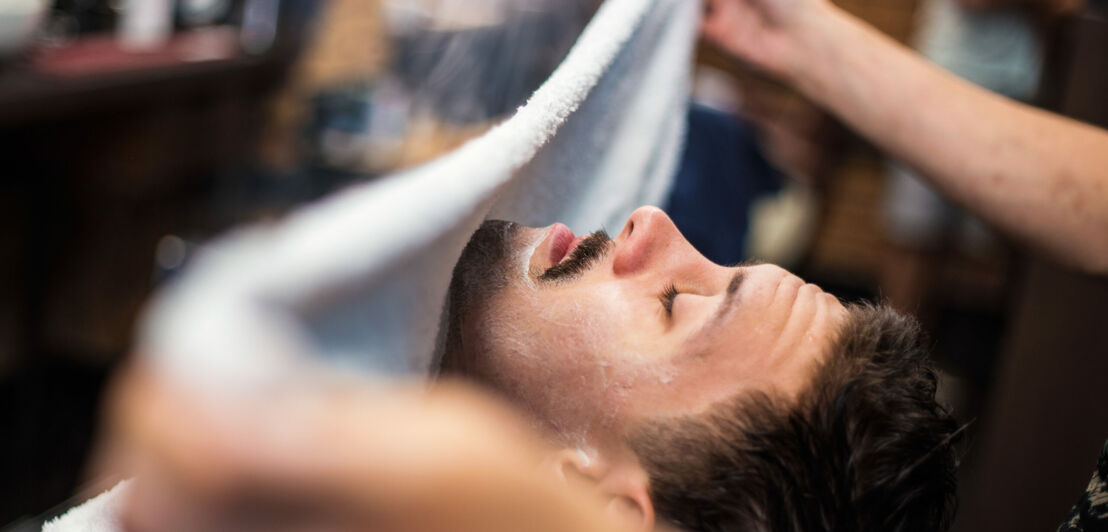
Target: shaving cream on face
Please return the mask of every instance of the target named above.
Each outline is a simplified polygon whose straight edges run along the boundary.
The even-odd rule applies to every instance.
[[[524,285],[533,291],[537,288],[530,274],[530,266],[534,254],[543,241],[543,238],[536,238],[534,241],[522,250],[517,259],[519,264],[521,274],[520,277],[523,281]]]
[[[583,467],[589,467],[593,464],[593,460],[589,452],[584,449],[585,448],[577,447],[576,451],[582,462]]]

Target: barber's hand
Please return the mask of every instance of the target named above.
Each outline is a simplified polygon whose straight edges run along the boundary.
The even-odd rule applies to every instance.
[[[539,466],[547,450],[512,412],[475,390],[461,385],[442,385],[427,393],[417,386],[383,388],[345,383],[303,394],[303,390],[271,395],[264,402],[214,405],[161,381],[148,371],[131,370],[116,389],[111,404],[107,464],[135,475],[123,515],[128,531],[260,530],[487,531],[614,531],[595,499],[571,489]]]
[[[801,58],[804,35],[824,17],[830,5],[824,0],[706,0],[702,33],[707,40],[735,58],[776,75],[784,76],[795,70]]]

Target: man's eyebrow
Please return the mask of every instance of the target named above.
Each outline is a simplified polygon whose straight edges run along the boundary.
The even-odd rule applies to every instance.
[[[739,269],[731,278],[725,291],[724,297],[713,316],[707,320],[698,335],[699,336],[708,333],[720,323],[726,317],[739,301],[738,292],[744,278],[744,270]]]

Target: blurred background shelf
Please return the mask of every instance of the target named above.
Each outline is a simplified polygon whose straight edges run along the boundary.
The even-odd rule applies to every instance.
[[[71,120],[94,113],[117,109],[124,110],[168,103],[199,93],[215,93],[235,91],[262,91],[277,84],[293,59],[292,52],[272,52],[262,56],[248,56],[234,50],[227,41],[231,35],[208,32],[202,36],[181,37],[179,46],[160,53],[132,54],[122,51],[109,38],[97,38],[38,55],[26,66],[0,71],[0,129],[28,126],[59,120]],[[209,58],[188,53],[186,49],[211,47]],[[114,60],[103,60],[103,53],[113,54]]]

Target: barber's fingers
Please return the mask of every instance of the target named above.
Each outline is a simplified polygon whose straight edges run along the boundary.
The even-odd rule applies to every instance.
[[[540,474],[537,467],[543,448],[522,423],[498,403],[468,388],[448,384],[425,395],[403,386],[384,393],[379,389],[339,389],[301,397],[275,399],[266,411],[229,405],[215,409],[140,372],[125,380],[116,397],[113,422],[139,468],[136,472],[151,479],[148,495],[156,501],[147,508],[142,495],[135,497],[130,519],[137,530],[152,523],[171,521],[194,505],[222,520],[219,508],[231,501],[261,501],[254,506],[274,506],[274,501],[320,501],[321,514],[336,523],[358,523],[353,529],[374,530],[546,530],[608,529],[589,502]]]
[[[123,532],[332,532],[383,530],[356,508],[348,506],[339,498],[333,498],[326,492],[297,491],[288,487],[271,488],[267,491],[245,492],[230,498],[225,497],[215,498],[180,486],[170,478],[151,470],[130,482],[126,500],[118,514],[120,527]]]
[[[777,69],[778,65],[772,64],[774,59],[766,53],[779,45],[773,41],[781,38],[774,35],[776,23],[772,18],[773,3],[783,0],[710,0],[701,25],[701,33],[708,42],[735,58],[761,68]]]
[[[458,455],[481,460],[539,460],[539,442],[509,410],[474,390],[458,385],[444,385],[425,393],[420,386],[338,386],[276,394],[271,398],[233,397],[228,401],[195,395],[140,369],[125,377],[111,402],[110,423],[117,442],[136,451],[130,460],[157,464],[184,484],[212,493],[238,489],[241,484],[257,484],[277,480],[309,484],[348,478],[353,463],[365,474],[389,475],[449,465]]]
[[[155,467],[180,485],[213,494],[234,490],[237,483],[249,482],[269,462],[281,463],[280,474],[288,476],[295,474],[301,464],[314,458],[306,451],[314,446],[313,438],[327,437],[318,425],[326,419],[287,407],[285,398],[277,396],[265,403],[247,396],[229,398],[183,389],[142,368],[134,368],[120,379],[109,402],[109,449],[106,454],[115,466],[135,468],[138,472]]]

